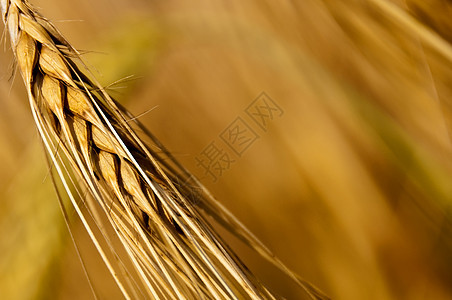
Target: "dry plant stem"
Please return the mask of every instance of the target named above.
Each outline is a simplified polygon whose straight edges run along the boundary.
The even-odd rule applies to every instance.
[[[200,193],[193,202],[193,185],[203,191],[202,186],[166,152],[156,140],[154,147],[166,154],[163,158],[143,143],[127,123],[124,110],[116,104],[98,83],[89,78],[79,67],[85,67],[78,53],[44,17],[40,16],[25,0],[0,0],[2,18],[7,27],[18,66],[23,78],[36,124],[55,169],[62,181],[76,211],[125,298],[130,299],[139,295],[159,299],[273,299],[278,298],[259,282],[220,238],[199,212],[201,208],[242,240],[297,281],[313,299],[324,299],[323,295],[290,271],[225,209],[206,192]],[[97,205],[104,214],[101,218],[95,212],[86,214],[78,204],[71,188],[80,178],[89,193],[87,210]],[[115,238],[122,243],[129,262],[125,263],[110,242]],[[127,269],[126,264],[134,265],[136,278],[141,281],[141,285],[134,281],[132,271]],[[105,225],[111,226],[116,234],[112,237]],[[105,250],[102,240],[109,246]]]

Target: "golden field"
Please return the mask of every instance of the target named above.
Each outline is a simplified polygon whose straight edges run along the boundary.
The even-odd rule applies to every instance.
[[[452,4],[444,0],[421,1],[357,0],[329,1],[314,0],[282,1],[164,1],[126,0],[67,1],[41,0],[33,2],[84,55],[100,82],[168,147],[179,161],[189,169],[290,268],[334,299],[450,299],[452,295],[452,233],[450,207],[452,203],[451,85],[452,73]],[[41,144],[29,110],[27,97],[19,74],[15,73],[8,39],[0,57],[0,244],[0,299],[90,299],[92,295],[63,221],[48,173]],[[231,236],[225,234],[226,239],[259,278],[287,299],[307,299],[301,290],[286,277]],[[96,290],[103,299],[122,299],[74,213],[69,221]],[[258,138],[239,154],[235,153],[222,138],[222,133],[240,117]],[[196,160],[212,141],[233,159],[229,166],[213,175],[205,172]],[[280,110],[263,109],[264,128],[246,110],[257,103],[264,92]]]

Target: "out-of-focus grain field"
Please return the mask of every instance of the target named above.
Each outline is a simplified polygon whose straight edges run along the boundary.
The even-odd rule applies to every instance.
[[[98,79],[168,147],[176,157],[206,184],[213,194],[241,220],[293,270],[335,299],[452,299],[452,242],[451,238],[452,172],[451,116],[452,108],[452,4],[445,0],[390,0],[206,1],[84,0],[76,1],[32,0],[78,49],[87,51],[85,57]],[[90,299],[92,295],[63,221],[48,173],[42,148],[32,120],[22,82],[12,76],[12,55],[7,41],[0,57],[0,299]],[[76,217],[71,215],[71,226],[95,287],[102,299],[121,299],[119,293]],[[230,236],[224,235],[253,271],[272,288],[289,299],[303,299],[304,295],[291,281]],[[246,137],[240,140],[245,150],[236,154],[222,137],[238,123],[249,125]],[[213,144],[226,156],[209,175],[198,161]],[[265,102],[253,101],[263,92],[273,100]],[[260,116],[246,114],[256,108],[260,107]],[[279,105],[267,107],[263,103]]]

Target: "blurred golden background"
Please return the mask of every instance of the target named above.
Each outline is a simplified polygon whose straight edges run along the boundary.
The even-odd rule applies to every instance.
[[[83,0],[75,1],[37,0],[31,2],[58,27],[77,49],[86,50],[85,58],[102,84],[149,128],[206,186],[288,266],[334,299],[452,299],[452,233],[450,207],[452,203],[451,122],[452,102],[452,2],[444,0],[357,0],[207,1]],[[12,56],[8,40],[0,56],[0,253],[0,299],[92,299],[91,293],[61,215],[21,80],[12,76]],[[259,278],[287,299],[306,299],[305,295],[289,279],[231,237],[225,236]],[[104,299],[122,299],[77,219],[73,214],[71,225],[97,292]],[[221,138],[221,133],[240,116],[259,137],[242,155],[236,155]],[[212,141],[235,160],[216,180],[202,169],[196,159]],[[245,111],[263,91],[284,111],[268,119],[264,131]]]

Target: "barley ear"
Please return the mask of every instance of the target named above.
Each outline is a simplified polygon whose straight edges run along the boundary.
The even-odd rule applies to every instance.
[[[200,189],[204,189],[167,151],[163,151],[164,155],[155,153],[152,149],[164,149],[155,138],[155,145],[146,146],[126,121],[127,114],[92,77],[89,71],[80,71],[85,68],[78,52],[64,39],[50,22],[36,12],[26,0],[0,0],[2,17],[10,36],[12,48],[27,91],[34,119],[54,168],[62,181],[77,213],[125,298],[186,299],[275,299],[280,297],[273,293],[254,276],[212,228],[200,211],[214,216],[219,223],[280,268],[301,285],[313,299],[327,299],[319,291],[300,279],[286,267],[205,190],[198,196],[197,201],[192,201],[193,185]],[[75,199],[85,191],[89,192],[85,202],[80,203]],[[114,241],[119,241],[124,249],[116,250]]]

